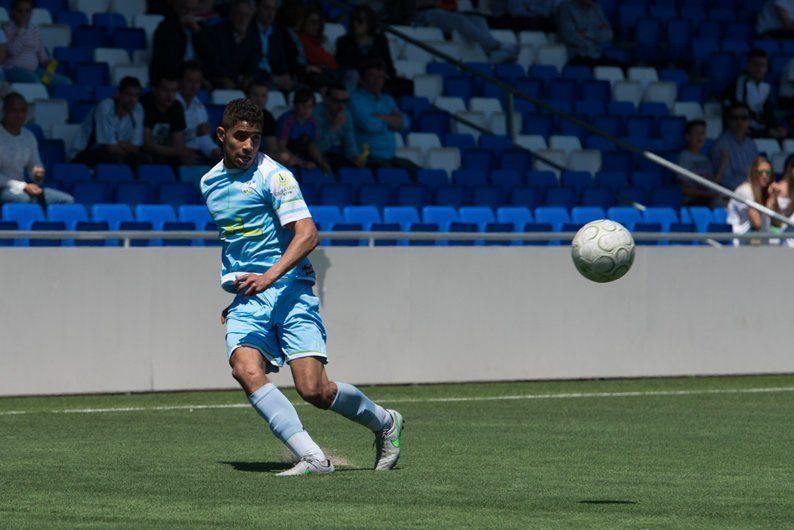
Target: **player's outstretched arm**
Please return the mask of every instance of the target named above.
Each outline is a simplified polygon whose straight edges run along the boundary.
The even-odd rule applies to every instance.
[[[286,225],[284,227],[296,232],[291,242],[280,259],[267,271],[263,274],[245,274],[237,276],[235,283],[236,290],[247,296],[263,292],[287,272],[293,268],[313,250],[319,244],[319,237],[316,227],[312,218],[305,218]]]

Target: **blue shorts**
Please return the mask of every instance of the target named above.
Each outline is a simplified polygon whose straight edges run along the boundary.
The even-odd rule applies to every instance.
[[[326,363],[326,333],[319,311],[319,299],[314,295],[312,284],[306,281],[289,281],[276,284],[258,295],[246,297],[238,294],[228,309],[226,328],[227,357],[231,357],[235,349],[241,346],[256,348],[269,363],[268,371],[276,371],[287,362],[303,357],[316,357]]]

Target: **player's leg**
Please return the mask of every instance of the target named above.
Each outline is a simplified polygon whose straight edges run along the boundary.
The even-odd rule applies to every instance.
[[[267,422],[273,434],[287,446],[300,461],[306,459],[323,462],[327,460],[319,447],[304,429],[293,405],[266,376],[262,356],[256,348],[242,346],[235,349],[230,360],[233,376],[245,391],[252,406]]]

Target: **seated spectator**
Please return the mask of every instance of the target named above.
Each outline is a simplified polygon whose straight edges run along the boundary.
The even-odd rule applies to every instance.
[[[199,0],[174,0],[174,10],[169,10],[164,19],[156,28],[153,39],[152,57],[150,67],[150,79],[159,79],[163,74],[178,72],[182,64],[189,61],[196,60],[206,67],[211,57],[212,44],[207,30],[199,21]]]
[[[414,81],[398,76],[394,66],[387,38],[378,27],[374,11],[368,6],[362,5],[354,8],[350,18],[349,30],[346,34],[338,38],[336,44],[336,58],[340,68],[346,70],[350,76],[348,88],[355,88],[358,81],[358,70],[363,65],[379,62],[384,64],[388,77],[383,90],[395,97],[414,95]]]
[[[280,90],[289,91],[293,89],[296,79],[300,72],[295,60],[290,60],[285,49],[285,42],[288,37],[283,34],[282,30],[274,25],[278,5],[277,0],[258,0],[256,14],[256,21],[255,25],[259,41],[260,59],[257,69],[258,78],[266,81],[272,86]]]
[[[279,149],[277,137],[277,123],[272,113],[266,108],[268,99],[269,88],[264,82],[256,81],[249,86],[247,93],[247,98],[255,104],[262,110],[263,114],[262,141],[259,150],[284,165],[288,165],[290,161],[288,152]]]
[[[715,174],[722,170],[722,177],[720,184],[729,189],[733,190],[746,179],[750,166],[759,154],[754,141],[748,134],[748,130],[751,117],[748,107],[742,103],[734,103],[725,111],[724,120],[724,131],[714,143],[710,152],[710,156]],[[728,159],[727,166],[725,166],[724,158]]]
[[[199,152],[206,161],[215,164],[221,157],[221,151],[219,146],[214,140],[214,135],[210,126],[208,113],[203,103],[199,100],[198,95],[203,83],[203,72],[199,63],[192,61],[183,65],[179,91],[175,99],[183,106],[186,127],[184,135],[185,146],[189,149]]]
[[[50,59],[43,46],[38,25],[30,24],[33,6],[32,0],[14,0],[11,9],[11,21],[4,23],[2,27],[7,42],[6,46],[5,77],[8,82],[36,83],[45,80],[53,84],[72,84],[68,78],[54,72],[55,63],[50,64]]]
[[[355,138],[354,132],[353,119],[346,107],[349,102],[349,94],[343,85],[338,84],[327,88],[323,95],[323,103],[317,106],[314,115],[317,126],[317,142],[319,149],[325,158],[334,169],[352,165],[363,167],[366,163],[366,156],[361,156]]]
[[[457,0],[416,0],[416,6],[417,10],[416,21],[418,25],[439,27],[442,31],[449,33],[456,31],[467,41],[478,43],[492,63],[500,63],[516,61],[517,56],[517,48],[513,45],[500,42],[493,37],[485,19],[479,16],[470,14],[464,14],[457,11]]]
[[[212,58],[208,67],[208,75],[214,87],[225,89],[245,89],[258,75],[258,67],[262,56],[255,27],[252,23],[254,12],[253,0],[234,0],[231,4],[228,19],[212,26],[207,30],[213,45]]]
[[[7,56],[7,40],[4,32],[0,27],[0,82],[4,82],[5,80],[4,68]]]
[[[10,93],[3,98],[3,115],[0,128],[0,203],[24,203],[37,202],[43,205],[50,204],[70,204],[74,202],[71,196],[61,191],[41,186],[45,176],[45,169],[40,159],[37,140],[31,131],[24,128],[27,118],[28,106],[24,98],[19,93]],[[26,181],[26,172],[31,181]]]
[[[701,153],[707,138],[706,132],[707,124],[702,120],[694,120],[687,123],[685,130],[686,149],[680,153],[678,160],[679,165],[706,179],[719,183],[722,179],[728,163],[728,157],[725,151],[720,152],[720,160],[716,172],[708,157]],[[719,194],[682,176],[678,176],[678,181],[684,195],[686,204],[690,206],[719,206],[724,205]]]
[[[515,31],[532,30],[550,33],[556,31],[556,26],[554,22],[554,14],[557,7],[561,2],[560,0],[489,0],[489,5],[492,15],[489,19],[489,26],[493,28],[500,28],[511,29]]]
[[[569,64],[577,64],[591,66],[603,64],[602,57],[604,45],[611,43],[613,38],[613,30],[600,5],[593,0],[571,0],[562,4],[557,11],[558,33],[561,41],[567,46],[569,58]]]
[[[788,61],[781,74],[779,90],[778,106],[780,109],[789,110],[794,109],[794,57]]]
[[[278,119],[278,146],[280,151],[288,153],[288,165],[296,166],[307,169],[320,168],[325,174],[331,171],[330,166],[324,158],[317,145],[317,125],[313,115],[315,108],[314,92],[302,88],[294,93],[294,110],[287,112]]]
[[[794,0],[767,0],[761,10],[758,17],[756,28],[758,34],[762,37],[781,39],[789,39],[794,38]]]
[[[770,137],[783,140],[787,134],[785,127],[778,126],[773,105],[773,97],[771,85],[764,80],[768,70],[768,60],[766,52],[760,49],[754,49],[749,53],[745,73],[739,76],[734,84],[728,88],[725,99],[726,104],[737,102],[746,104],[751,113],[751,122],[749,128],[749,134],[754,137]]]
[[[199,163],[200,158],[197,152],[186,147],[184,141],[184,134],[186,127],[183,107],[176,99],[179,83],[178,78],[172,74],[167,74],[156,81],[152,91],[140,98],[144,113],[143,150],[151,155],[153,163],[182,164],[190,165]]]
[[[98,163],[120,163],[134,166],[150,162],[150,157],[142,151],[144,120],[144,111],[139,101],[141,93],[141,84],[137,78],[128,76],[121,80],[114,98],[108,98],[101,101],[90,111],[82,123],[80,133],[75,143],[75,147],[79,152],[74,161],[92,166]]]
[[[791,195],[794,191],[794,154],[788,156],[785,162],[783,175],[780,181],[770,184],[769,189],[770,196],[774,199],[771,207],[774,211],[794,222],[794,202]],[[772,219],[771,224],[782,229],[791,232],[793,228],[779,221]],[[788,247],[794,247],[794,239],[790,238],[785,241],[784,245]]]
[[[337,69],[337,62],[334,56],[324,49],[324,45],[326,38],[324,34],[324,22],[321,11],[316,8],[309,8],[302,18],[298,25],[298,33],[306,58],[307,65],[321,70],[332,71]]]
[[[746,178],[735,190],[736,194],[747,200],[752,200],[769,208],[774,208],[776,200],[769,192],[770,186],[774,180],[774,175],[771,163],[764,156],[758,156],[751,164]],[[734,199],[728,202],[726,222],[732,226],[734,234],[744,234],[750,231],[765,231],[769,229],[770,223],[770,217]]]
[[[353,118],[356,140],[359,150],[368,154],[368,165],[375,168],[382,167],[390,167],[405,168],[413,171],[418,168],[413,162],[395,156],[396,142],[393,133],[409,129],[410,122],[407,116],[401,112],[393,98],[383,93],[386,74],[384,64],[376,62],[365,66],[361,74],[360,87],[352,93],[350,100],[350,112]]]

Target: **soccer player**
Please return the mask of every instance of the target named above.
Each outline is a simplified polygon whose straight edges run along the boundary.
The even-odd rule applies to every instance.
[[[323,452],[304,429],[293,405],[268,379],[266,374],[289,364],[297,391],[302,398],[316,407],[332,410],[370,429],[376,436],[375,470],[393,469],[399,457],[403,418],[397,411],[384,409],[350,384],[329,381],[326,374],[326,334],[319,312],[319,301],[313,292],[315,275],[307,256],[319,243],[317,231],[297,184],[290,171],[259,151],[263,120],[262,110],[250,100],[236,99],[226,106],[217,134],[223,150],[223,159],[201,179],[201,191],[213,218],[218,225],[223,243],[221,281],[222,288],[236,295],[230,306],[223,311],[222,320],[226,325],[226,345],[233,376],[245,391],[251,404],[268,423],[271,430],[299,459],[294,467],[278,475],[333,473],[334,468]]]

